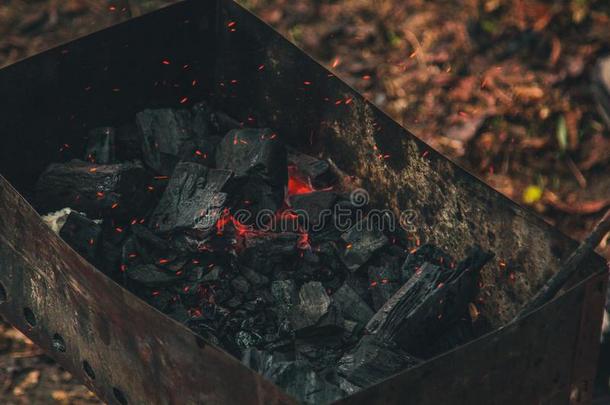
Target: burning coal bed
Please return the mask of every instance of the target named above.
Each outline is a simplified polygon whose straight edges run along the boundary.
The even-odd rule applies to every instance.
[[[157,109],[138,112],[132,125],[91,129],[85,150],[76,152],[82,159],[50,164],[35,186],[35,205],[58,234],[89,262],[153,306],[230,353],[304,403],[328,403],[376,383],[489,331],[489,326],[478,310],[479,271],[493,255],[476,247],[459,262],[433,245],[423,245],[400,229],[385,230],[382,216],[372,217],[371,209],[357,200],[333,162],[308,156],[286,146],[271,129],[247,128],[203,103],[188,109]]]

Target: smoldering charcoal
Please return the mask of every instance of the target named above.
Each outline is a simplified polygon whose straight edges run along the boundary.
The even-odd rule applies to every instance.
[[[265,376],[303,403],[328,403],[354,393],[487,332],[484,318],[469,316],[472,306],[479,306],[479,273],[493,255],[476,246],[455,259],[436,246],[418,243],[424,235],[412,235],[368,218],[371,207],[351,201],[351,193],[337,168],[322,157],[311,156],[283,143],[282,136],[270,128],[248,128],[203,102],[189,108],[145,109],[126,123],[107,123],[105,127],[88,129],[88,141],[81,152],[83,159],[52,163],[36,183],[35,201],[42,214],[69,208],[69,215],[57,224],[60,236],[87,260],[135,294]],[[352,222],[347,228],[337,217],[342,211]]]

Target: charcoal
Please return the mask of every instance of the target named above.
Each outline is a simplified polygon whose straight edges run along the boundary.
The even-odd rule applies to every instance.
[[[191,107],[191,127],[194,133],[200,138],[204,138],[219,132],[217,132],[213,125],[214,113],[210,106],[205,102],[200,102]]]
[[[231,284],[234,289],[235,290],[241,293],[246,294],[250,289],[250,285],[248,281],[245,277],[242,276],[238,276],[231,280]]]
[[[387,341],[381,341],[375,336],[370,336],[366,335],[360,341],[354,349],[345,355],[339,360],[337,369],[339,374],[352,384],[361,388],[377,383],[399,372],[417,365],[421,362],[418,359],[401,350],[398,346]]]
[[[368,305],[350,286],[346,281],[332,296],[332,300],[341,310],[345,318],[358,322],[362,325],[366,325],[373,316],[374,314],[372,310]]]
[[[204,166],[194,163],[184,162],[178,164],[158,205],[151,217],[151,228],[158,233],[167,233],[179,231],[192,231],[202,236],[208,235],[214,230],[214,226],[220,217],[226,195],[220,191],[230,177],[232,173],[221,170],[208,169]]]
[[[310,193],[291,196],[289,200],[291,208],[299,218],[300,221],[307,230],[319,231],[331,223],[332,215],[332,209],[338,196],[333,192],[327,191],[318,191]]]
[[[206,273],[205,273],[201,279],[201,281],[210,282],[218,281],[220,278],[221,270],[222,270],[220,266],[214,266],[213,268]]]
[[[186,110],[166,109],[144,110],[136,115],[136,121],[142,137],[142,150],[144,161],[147,165],[161,175],[170,175],[178,162],[181,149],[185,143],[196,139],[197,137],[192,127],[192,117],[190,111]]]
[[[219,111],[215,111],[210,117],[211,124],[214,131],[218,134],[225,134],[232,130],[240,128],[242,125],[238,121],[231,117]]]
[[[421,266],[420,270],[391,297],[369,322],[366,328],[368,334],[377,336],[383,342],[395,342],[406,351],[417,356],[426,353],[426,347],[427,343],[443,332],[466,314],[468,304],[474,300],[478,290],[478,283],[479,271],[487,262],[491,258],[490,254],[475,247],[470,255],[453,270],[426,263]]]
[[[408,255],[403,264],[401,270],[403,283],[408,281],[418,270],[424,262],[428,262],[434,264],[445,267],[451,267],[455,265],[453,258],[434,245],[426,244],[420,247],[412,253]]]
[[[182,162],[192,162],[202,164],[208,166],[213,166],[215,161],[215,154],[216,148],[222,138],[214,136],[209,136],[209,137],[198,139],[185,141],[181,146],[178,153],[179,160]]]
[[[286,264],[291,258],[296,257],[297,251],[297,244],[301,235],[294,233],[282,233],[278,234],[270,233],[269,234],[257,235],[246,234],[244,238],[244,249],[240,257],[240,262],[249,267],[264,274],[268,274],[272,269],[274,264]]]
[[[136,265],[127,268],[126,273],[128,278],[142,285],[153,287],[170,284],[175,282],[179,279],[175,274],[165,270],[163,270],[152,264],[147,264],[143,265]]]
[[[142,139],[138,128],[135,122],[125,124],[121,125],[116,128],[116,156],[119,161],[130,161],[139,159],[142,160]]]
[[[377,250],[387,245],[389,241],[383,232],[366,219],[356,224],[342,235],[342,239],[346,244],[341,254],[341,258],[343,262],[349,270],[353,271],[357,270],[370,259]]]
[[[161,252],[169,250],[170,246],[168,242],[155,234],[145,226],[140,224],[135,224],[131,226],[131,230],[135,238],[136,244],[139,251],[148,256],[153,254],[153,252]]]
[[[54,211],[68,207],[84,213],[90,218],[100,218],[106,215],[110,215],[115,218],[139,215],[146,205],[148,198],[147,185],[150,179],[149,175],[140,163],[127,163],[107,165],[97,165],[74,160],[67,163],[61,163],[51,164],[45,171],[38,180],[35,187],[35,199],[38,209],[44,212]]]
[[[328,162],[320,160],[292,149],[288,153],[288,163],[291,168],[291,176],[297,176],[302,181],[309,183],[316,189],[329,187],[336,182],[334,175]]]
[[[109,127],[101,127],[99,128],[95,128],[89,131],[88,137],[88,141],[86,146],[85,159],[90,162],[104,165],[116,163],[116,132],[115,128]]]
[[[383,254],[378,261],[379,263],[368,265],[368,272],[371,295],[375,310],[377,310],[383,306],[387,300],[391,298],[395,292],[399,289],[402,284],[401,281],[401,272],[398,261],[394,257]]]
[[[287,183],[286,152],[284,145],[269,129],[238,129],[229,132],[220,143],[216,158],[217,168],[231,170],[238,177],[253,175],[259,176],[272,185],[284,187]]]
[[[231,208],[233,212],[245,211],[251,214],[242,221],[246,225],[268,226],[272,218],[270,217],[282,207],[283,203],[284,187],[272,185],[260,176],[255,175],[238,177],[231,179],[226,188],[229,198],[228,204]]]
[[[275,362],[262,374],[267,378],[271,380],[289,394],[293,396],[302,403],[307,404],[320,404],[333,402],[343,397],[343,393],[340,388],[327,380],[313,370],[309,362],[301,360],[296,361],[284,362]]]
[[[264,210],[269,210],[273,213],[280,208],[284,200],[284,191],[287,184],[287,174],[286,151],[282,142],[268,129],[237,129],[229,132],[222,140],[216,151],[216,166],[221,169],[231,170],[236,174],[229,187],[229,192],[232,197],[232,205],[237,209],[248,209],[255,215]]]
[[[92,264],[97,265],[100,261],[100,257],[102,253],[102,229],[99,224],[89,219],[85,216],[76,212],[71,212],[68,216],[65,223],[61,229],[59,234],[71,247]]]
[[[320,282],[310,282],[303,285],[299,290],[296,303],[292,308],[293,310],[291,316],[292,323],[295,329],[304,329],[316,325],[329,311],[331,300],[323,286]]]
[[[262,340],[262,337],[253,331],[241,330],[237,332],[235,339],[237,347],[242,351],[259,345]]]
[[[255,287],[258,287],[266,285],[269,283],[269,278],[261,274],[250,268],[245,266],[241,266],[240,269],[241,274]]]

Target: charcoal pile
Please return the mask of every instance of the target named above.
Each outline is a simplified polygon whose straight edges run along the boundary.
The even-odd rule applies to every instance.
[[[248,128],[202,102],[189,109],[152,109],[139,112],[130,125],[92,129],[80,158],[51,164],[40,177],[35,188],[35,205],[62,238],[91,263],[144,300],[247,364],[304,403],[327,403],[353,393],[489,331],[486,323],[476,310],[480,270],[493,256],[475,245],[459,262],[432,244],[422,244],[397,229],[385,229],[382,217],[366,215],[370,209],[352,198],[350,191],[340,187],[339,174],[331,164],[288,147],[272,129]]]

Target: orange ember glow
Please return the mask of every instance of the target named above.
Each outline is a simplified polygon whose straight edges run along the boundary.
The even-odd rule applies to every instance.
[[[306,181],[296,175],[297,168],[293,166],[289,166],[288,194],[289,196],[294,195],[307,194],[315,191],[315,190],[308,181]]]

